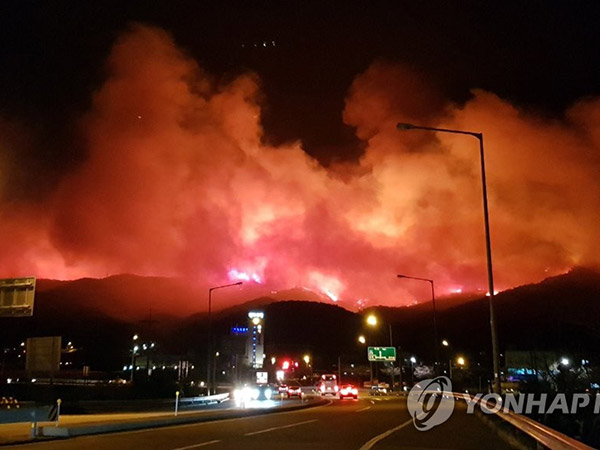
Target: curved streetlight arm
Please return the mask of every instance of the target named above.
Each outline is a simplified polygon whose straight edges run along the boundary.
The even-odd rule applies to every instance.
[[[422,130],[439,132],[443,132],[457,134],[470,135],[480,139],[482,138],[482,133],[469,131],[449,129],[444,128],[421,126],[415,125],[407,123],[398,123],[396,127],[399,131],[416,130]]]
[[[413,279],[416,280],[425,281],[429,282],[433,284],[433,280],[431,279],[416,277],[399,274],[396,276],[399,278]]]
[[[244,283],[240,280],[239,282],[222,285],[209,288],[208,293],[208,338],[207,347],[208,345],[207,372],[207,384],[208,394],[211,395],[211,363],[213,360],[213,355],[214,355],[212,343],[212,318],[211,314],[212,300],[212,291],[220,289],[235,286],[241,285]]]
[[[494,379],[494,387],[495,393],[501,394],[499,351],[499,347],[495,319],[494,304],[493,306],[495,293],[494,288],[490,232],[486,176],[483,139],[483,134],[477,132],[422,126],[406,123],[397,123],[396,128],[401,131],[412,130],[422,130],[447,133],[469,135],[477,138],[479,142],[481,172],[484,218],[488,279],[489,301],[489,310],[491,334],[492,346],[492,352]]]
[[[434,280],[432,279],[417,277],[410,276],[399,274],[396,276],[399,278],[409,279],[428,282],[431,286],[432,305],[433,313],[434,340],[434,353],[436,368],[439,363],[439,349],[438,336],[437,315],[435,297]]]

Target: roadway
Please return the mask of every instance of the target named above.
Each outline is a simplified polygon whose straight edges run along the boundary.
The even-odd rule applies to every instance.
[[[357,400],[333,400],[327,405],[308,409],[243,418],[151,429],[81,437],[14,446],[4,448],[47,450],[73,450],[77,449],[96,450],[106,449],[133,450],[150,449],[173,450],[191,450],[196,449],[219,450],[322,449],[327,450],[344,449],[377,450],[402,448],[407,449],[506,449],[511,447],[496,437],[493,431],[476,416],[465,414],[466,408],[463,403],[457,403],[454,414],[447,422],[429,431],[421,432],[414,428],[404,400],[396,397],[369,397]]]

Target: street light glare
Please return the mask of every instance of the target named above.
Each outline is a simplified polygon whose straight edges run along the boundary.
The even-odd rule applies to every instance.
[[[366,342],[366,340],[364,336],[362,335],[358,337],[358,341],[362,344],[365,344]]]
[[[374,315],[372,314],[368,316],[366,320],[367,324],[371,326],[376,326],[377,324],[377,317]]]
[[[448,347],[449,346],[449,342],[448,341],[444,339],[442,342],[442,345],[446,347]]]
[[[457,362],[460,366],[464,366],[466,362],[464,358],[465,357],[459,357],[457,358]]]

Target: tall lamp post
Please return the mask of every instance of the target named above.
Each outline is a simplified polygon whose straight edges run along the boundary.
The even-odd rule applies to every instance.
[[[489,308],[493,361],[494,383],[494,389],[495,393],[501,394],[501,387],[499,373],[499,352],[496,326],[494,310],[494,290],[491,246],[487,192],[484,153],[483,133],[468,131],[433,127],[419,126],[407,123],[397,123],[397,129],[401,131],[410,130],[421,130],[457,134],[467,135],[475,137],[479,141],[483,205],[487,264],[489,299]]]
[[[366,321],[368,325],[372,326],[376,326],[378,322],[377,317],[372,314],[367,317]],[[390,347],[394,347],[393,346],[392,327],[391,324],[388,324],[389,333]],[[394,372],[395,366],[394,368],[394,364],[392,361],[391,376],[391,388],[393,391],[394,385]]]
[[[135,343],[136,340],[137,342],[138,336],[139,335],[135,334],[132,338],[133,345],[132,348],[131,369],[130,378],[130,382],[133,382],[134,376],[135,364],[135,360],[136,354],[139,348]]]
[[[410,276],[399,274],[396,277],[400,278],[416,280],[422,281],[429,282],[431,287],[432,304],[433,314],[434,340],[434,352],[436,372],[437,374],[437,367],[439,364],[439,352],[438,337],[437,316],[435,299],[434,280],[430,279]]]
[[[219,286],[209,288],[208,295],[208,344],[207,367],[207,389],[208,395],[210,395],[212,386],[211,383],[211,367],[213,360],[214,351],[212,343],[212,318],[211,314],[212,310],[212,292],[215,290],[221,289],[234,286],[242,285],[244,283],[241,281],[238,282]]]

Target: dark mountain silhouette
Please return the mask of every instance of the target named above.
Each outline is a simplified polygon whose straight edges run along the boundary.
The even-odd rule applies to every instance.
[[[79,280],[71,282],[40,281],[34,316],[30,318],[0,319],[0,345],[13,346],[25,338],[33,336],[60,335],[82,349],[86,362],[99,369],[117,369],[127,362],[133,333],[139,333],[146,339],[156,341],[163,353],[185,355],[202,363],[205,357],[206,313],[196,314],[184,318],[148,312],[142,319],[132,319],[127,310],[120,307],[119,298],[114,293],[122,282],[135,287],[134,291],[148,296],[148,305],[172,295],[187,295],[186,286],[175,287],[163,279],[147,279],[125,275],[101,280]],[[277,301],[266,296],[214,313],[214,334],[227,335],[230,326],[247,324],[247,312],[251,309],[262,309],[266,315],[265,332],[267,351],[271,354],[297,356],[307,352],[318,359],[314,363],[328,366],[340,356],[364,355],[364,347],[356,341],[359,334],[364,334],[370,345],[389,345],[389,324],[391,324],[395,346],[426,359],[433,359],[433,319],[431,302],[401,308],[376,307],[357,313],[332,304],[306,301]],[[497,294],[495,304],[501,349],[533,349],[562,351],[585,355],[587,360],[599,354],[600,334],[600,273],[585,269],[576,269],[566,274],[547,279],[540,283],[519,287]],[[490,354],[489,306],[487,297],[476,297],[455,306],[456,298],[447,303],[440,300],[437,317],[440,338],[451,342],[450,352],[463,352],[474,355],[484,363]],[[380,316],[380,324],[376,329],[367,328],[363,317],[372,309]],[[107,304],[116,314],[105,313]]]

